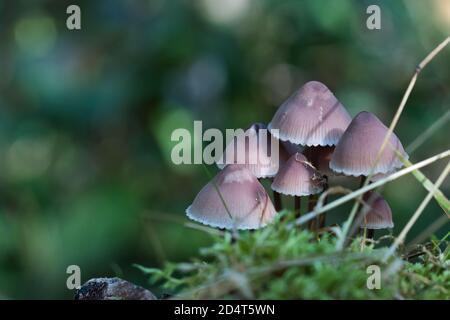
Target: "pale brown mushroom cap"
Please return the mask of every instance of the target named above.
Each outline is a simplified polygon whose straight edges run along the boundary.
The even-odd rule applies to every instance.
[[[360,112],[353,120],[343,135],[335,149],[330,162],[330,167],[333,171],[347,175],[356,176],[367,176],[370,174],[383,174],[390,173],[403,166],[403,164],[397,156],[390,145],[396,149],[408,160],[408,156],[404,150],[402,144],[394,133],[390,134],[389,144],[385,147],[377,164],[373,167],[379,150],[389,129],[374,115],[368,112]]]
[[[270,134],[265,125],[261,123],[255,123],[246,130],[243,135],[236,136],[226,147],[222,157],[217,161],[217,165],[221,170],[228,164],[240,164],[244,165],[258,178],[266,178],[275,176],[278,171],[281,164],[287,161],[288,156],[287,152],[282,144]],[[271,149],[273,144],[278,144],[278,157],[272,156]],[[263,128],[267,130],[266,135],[261,134]],[[255,143],[250,143],[250,139],[254,139]],[[244,154],[237,154],[241,152]]]
[[[284,141],[309,146],[328,146],[336,145],[345,130],[351,121],[351,117],[346,110],[329,89],[322,83],[315,81],[310,81],[303,86],[284,102],[278,109],[268,127],[271,131],[274,137]],[[272,130],[278,128],[278,132]]]
[[[329,176],[333,176],[337,174],[329,168],[329,164],[332,155],[334,151],[335,146],[318,146],[316,147],[308,147],[302,152],[305,156],[311,163],[314,167],[324,175]]]
[[[264,188],[253,174],[245,167],[241,165],[227,165],[224,169],[217,174],[198,194],[191,205],[186,210],[187,216],[191,219],[206,225],[220,228],[231,229],[257,229],[265,226],[274,219],[276,212],[270,199]]]
[[[386,200],[382,196],[375,192],[368,192],[363,196],[363,200],[366,202],[370,209],[364,208],[363,210],[366,214],[362,221],[361,228],[376,229],[390,229],[394,227],[394,224],[392,218],[392,214],[391,209]]]
[[[323,177],[308,161],[305,156],[300,153],[296,153],[290,157],[287,163],[281,167],[278,173],[275,177],[271,187],[273,190],[279,193],[292,196],[302,196],[320,193],[323,189],[325,181]]]

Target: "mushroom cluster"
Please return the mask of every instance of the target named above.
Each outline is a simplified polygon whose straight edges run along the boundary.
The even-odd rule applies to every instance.
[[[301,215],[301,197],[309,196],[309,211],[314,205],[317,196],[328,188],[328,177],[336,176],[360,177],[362,182],[369,176],[372,181],[383,175],[389,174],[402,167],[402,163],[398,158],[397,153],[408,158],[398,137],[392,132],[389,138],[388,146],[379,152],[389,129],[373,114],[364,110],[352,118],[345,108],[325,85],[316,81],[309,81],[295,92],[280,106],[267,126],[257,122],[248,128],[243,136],[237,136],[226,147],[218,166],[221,171],[201,190],[187,210],[188,217],[203,224],[226,229],[258,229],[270,223],[281,209],[281,195],[295,197],[295,215]],[[363,200],[364,206],[360,208],[361,222],[360,227],[368,230],[371,235],[374,229],[393,228],[391,208],[379,193],[371,192],[364,195]],[[274,192],[274,204],[258,179],[272,179],[271,188]],[[318,227],[325,227],[324,213],[318,220]],[[278,144],[275,155],[271,147],[274,143]],[[253,138],[258,143],[250,144],[248,138]],[[269,133],[262,134],[262,129],[268,129]]]

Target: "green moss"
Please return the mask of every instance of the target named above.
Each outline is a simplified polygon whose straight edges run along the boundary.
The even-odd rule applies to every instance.
[[[361,245],[362,239],[357,237],[345,250],[336,251],[337,238],[329,233],[318,236],[311,232],[288,227],[289,215],[285,214],[280,221],[260,230],[249,232],[239,232],[235,240],[228,231],[222,236],[216,237],[212,246],[200,250],[200,257],[189,263],[167,264],[163,270],[140,267],[144,272],[149,274],[152,285],[159,285],[169,294],[187,298],[214,298],[237,299],[249,298],[264,299],[393,299],[397,298],[416,299],[450,299],[450,272],[448,268],[449,258],[440,252],[439,245],[435,245],[432,250],[424,250],[419,262],[411,263],[394,256],[384,264],[381,258],[387,248]],[[369,265],[379,265],[381,273],[381,288],[370,290],[366,287],[369,275],[366,270]]]

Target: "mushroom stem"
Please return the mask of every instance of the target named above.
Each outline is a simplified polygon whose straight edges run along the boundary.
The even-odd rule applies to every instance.
[[[282,205],[281,196],[279,192],[273,191],[274,203],[275,210],[278,212],[282,210]]]
[[[297,196],[295,196],[294,199],[294,203],[295,217],[297,217],[297,218],[301,216],[301,197]]]
[[[360,184],[359,188],[363,188],[365,184],[365,182],[367,178],[366,176],[362,176],[361,175]],[[358,204],[358,206],[356,212],[359,213],[360,213],[360,210],[361,212],[363,206],[362,205],[360,201]],[[362,198],[364,195],[363,193]]]
[[[314,195],[310,195],[308,201],[308,210],[309,212],[313,211],[315,206],[317,202],[317,197]],[[311,219],[309,223],[309,229],[311,230],[315,230],[316,228],[316,219]]]
[[[359,189],[360,187],[361,189],[364,185],[367,177],[365,176],[361,176],[360,183]]]
[[[364,239],[374,240],[374,229],[366,228],[364,228]],[[360,215],[364,214],[365,215],[360,218],[366,220],[367,211],[364,211],[364,207],[362,203],[360,202],[358,205],[357,211],[356,212]],[[365,185],[367,178],[366,176],[361,176],[360,187],[361,189]],[[363,200],[364,196],[369,194],[369,192],[366,193],[362,195],[362,198]],[[371,182],[367,183],[370,184],[370,183]]]
[[[319,224],[319,229],[321,229],[325,227],[326,221],[326,212],[325,212],[318,216]],[[324,185],[323,192],[327,191],[329,187],[327,182]],[[326,196],[323,202],[323,205],[326,205],[327,203],[327,199],[328,197]],[[324,176],[326,180],[326,181],[328,181],[327,176]]]

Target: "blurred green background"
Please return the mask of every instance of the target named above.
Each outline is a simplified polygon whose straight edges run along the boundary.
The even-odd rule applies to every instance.
[[[450,26],[450,1],[348,1],[209,0],[181,1],[150,0],[146,1],[7,1],[0,0],[0,298],[72,298],[74,293],[66,288],[66,266],[73,264],[81,266],[83,282],[93,277],[117,275],[148,287],[146,279],[132,264],[159,266],[165,261],[182,261],[196,255],[198,248],[210,242],[209,235],[185,226],[184,210],[208,179],[201,165],[175,166],[170,162],[171,130],[182,127],[191,129],[195,120],[202,120],[204,128],[245,128],[254,122],[268,122],[281,102],[306,81],[315,80],[324,82],[353,115],[363,110],[370,111],[389,124],[418,62],[449,34]],[[405,147],[450,109],[450,48],[446,48],[422,73],[396,130]],[[411,177],[405,177],[388,185],[383,192],[393,209],[397,234],[427,192]],[[410,156],[413,162],[450,148],[448,124],[442,128]],[[411,232],[410,240],[443,214],[433,200]],[[82,31],[69,31],[66,27],[66,7],[74,2],[82,8]],[[366,7],[377,3],[381,8],[382,30],[369,31],[366,27]],[[423,170],[433,181],[444,167],[443,161]],[[336,221],[348,214],[348,206],[344,206],[333,213]],[[448,231],[448,224],[438,231],[441,236]],[[212,165],[208,170],[213,173],[218,170]],[[448,194],[448,182],[442,189]]]

